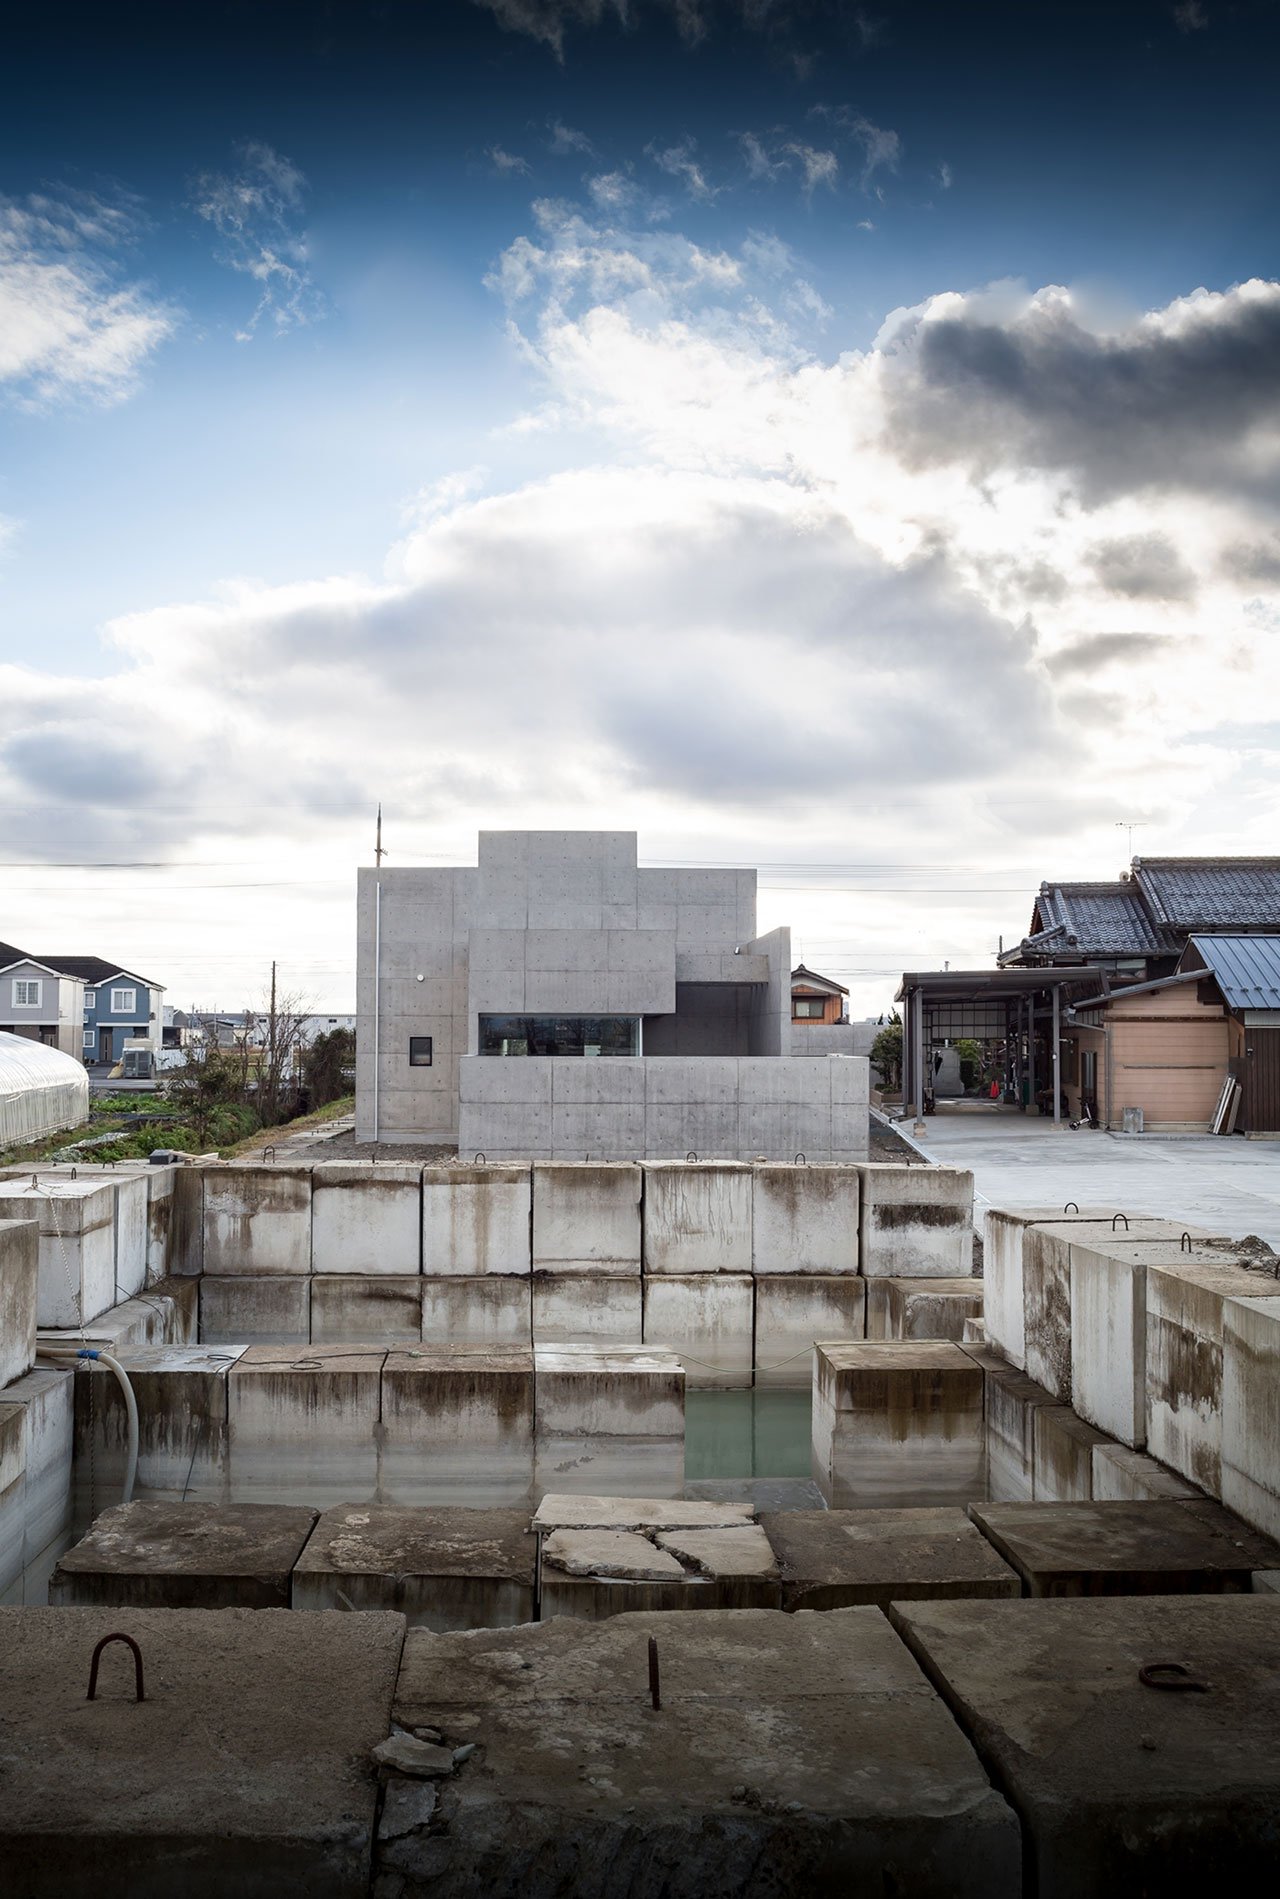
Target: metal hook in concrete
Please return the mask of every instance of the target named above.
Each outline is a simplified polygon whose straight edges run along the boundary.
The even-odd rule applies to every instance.
[[[661,1711],[659,1664],[657,1639],[651,1634],[648,1639],[648,1662],[649,1686],[653,1711]]]
[[[793,1161],[793,1165],[805,1165],[807,1168],[807,1157],[803,1151],[799,1151],[794,1156]]]
[[[1129,1231],[1129,1221],[1127,1216],[1122,1213],[1117,1213],[1113,1215],[1112,1224],[1113,1233],[1116,1229],[1116,1222],[1120,1220],[1124,1221],[1125,1230]]]
[[[135,1697],[137,1704],[145,1701],[142,1655],[136,1639],[122,1632],[114,1632],[102,1637],[93,1651],[87,1697],[89,1701],[95,1701],[100,1661],[104,1648],[115,1641],[126,1645],[133,1653],[135,1672]]]
[[[1073,1211],[1078,1214],[1080,1210],[1078,1203],[1069,1200],[1064,1206],[1063,1213]]]
[[[1189,1254],[1193,1251],[1192,1239],[1189,1231],[1184,1230],[1181,1236],[1180,1243],[1180,1250]]]
[[[487,1157],[484,1151],[476,1151],[473,1158],[473,1164],[487,1164]]]
[[[686,1162],[697,1162],[698,1158],[697,1152],[693,1150],[689,1150],[686,1155]]]

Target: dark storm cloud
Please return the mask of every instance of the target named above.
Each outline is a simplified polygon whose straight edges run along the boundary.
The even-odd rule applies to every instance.
[[[1153,658],[1163,650],[1176,646],[1176,640],[1166,635],[1136,632],[1132,633],[1103,633],[1085,637],[1045,659],[1046,668],[1056,678],[1066,678],[1078,675],[1090,676],[1101,668],[1119,663],[1134,663]]]
[[[1280,537],[1274,537],[1268,542],[1238,541],[1224,550],[1219,563],[1221,571],[1228,577],[1246,584],[1273,586],[1280,582]]]
[[[1101,585],[1108,591],[1127,598],[1169,601],[1193,599],[1196,589],[1195,578],[1182,561],[1176,548],[1167,536],[1155,532],[1100,541],[1089,548],[1087,557]]]
[[[1145,487],[1220,490],[1253,487],[1275,477],[1274,431],[1280,420],[1280,283],[1254,284],[1214,297],[1193,300],[1113,334],[1099,334],[1085,326],[1064,298],[1041,298],[1007,320],[995,320],[978,304],[956,316],[912,318],[887,345],[888,440],[908,466],[967,462],[976,472],[1002,466],[1060,472],[1074,479],[1091,500]]]

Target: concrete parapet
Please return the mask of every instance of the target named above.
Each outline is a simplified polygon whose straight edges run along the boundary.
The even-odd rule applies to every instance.
[[[310,1339],[311,1277],[284,1276],[266,1277],[221,1277],[206,1274],[199,1281],[199,1338],[205,1344],[275,1345],[304,1344]]]
[[[812,1388],[815,1344],[818,1339],[862,1340],[865,1331],[864,1301],[868,1283],[857,1275],[804,1276],[787,1273],[777,1276],[760,1276],[755,1279],[754,1382],[757,1389],[808,1389]]]
[[[311,1267],[312,1172],[311,1168],[229,1164],[205,1169],[203,1197],[203,1271],[212,1275],[307,1275]]]
[[[982,1368],[958,1345],[948,1342],[819,1342],[816,1349],[812,1415],[813,1473],[830,1507],[938,1505],[968,1501],[985,1489]]]
[[[561,1274],[577,1271],[595,1276],[637,1276],[641,1269],[641,1197],[643,1174],[639,1166],[627,1163],[537,1163],[532,1169],[532,1263],[534,1271]]]
[[[405,1509],[378,1504],[354,1510],[341,1507],[323,1514],[292,1572],[292,1605],[295,1610],[391,1609],[404,1615],[409,1626],[437,1632],[507,1627],[534,1621],[536,1540],[530,1531],[528,1509],[431,1508]]]
[[[885,1338],[902,1340],[919,1339],[939,1339],[962,1342],[966,1319],[982,1316],[984,1300],[984,1286],[981,1280],[897,1278],[876,1282],[885,1290]]]
[[[644,1170],[644,1266],[645,1274],[750,1273],[752,1269],[752,1221],[753,1173],[751,1168],[731,1162],[675,1162],[647,1164]]]
[[[460,1344],[480,1346],[530,1346],[532,1341],[532,1286],[529,1276],[504,1277],[488,1273],[471,1277],[424,1277],[421,1283],[422,1309],[422,1340],[429,1345]]]
[[[1227,1299],[1222,1310],[1223,1337],[1221,1491],[1223,1502],[1261,1531],[1280,1539],[1280,1296]],[[1253,1565],[1268,1570],[1280,1567],[1280,1560]]]
[[[312,1172],[311,1269],[315,1274],[404,1276],[421,1271],[421,1166],[372,1162],[355,1164],[333,1162],[318,1164]]]
[[[391,1350],[383,1367],[378,1492],[382,1503],[437,1506],[464,1502],[490,1508],[528,1502],[533,1474],[535,1391],[533,1354],[527,1350],[424,1345],[413,1350]]]
[[[0,1218],[0,1390],[26,1374],[34,1362],[38,1297],[39,1230],[35,1219],[17,1220]]]
[[[231,1367],[228,1384],[231,1501],[305,1502],[317,1508],[375,1498],[378,1478],[377,1436],[384,1351],[342,1345],[289,1348],[261,1345],[248,1348]]]
[[[100,1180],[72,1180],[66,1176],[41,1175],[34,1186],[30,1178],[0,1182],[0,1220],[38,1222],[37,1323],[42,1328],[70,1328],[95,1319],[115,1302],[115,1199],[110,1185]]]
[[[366,1343],[376,1345],[416,1342],[422,1338],[423,1284],[421,1277],[394,1277],[381,1273],[352,1277],[333,1274],[315,1275],[311,1282],[310,1337],[314,1343]]]
[[[860,1269],[866,1277],[969,1277],[972,1272],[973,1176],[968,1170],[896,1163],[863,1163],[860,1167]]]
[[[573,1271],[566,1273],[537,1272],[532,1279],[532,1338],[535,1345],[588,1344],[597,1343],[601,1346],[639,1346],[643,1341],[643,1301],[641,1277],[596,1276]]]
[[[290,1605],[290,1576],[318,1516],[311,1508],[282,1505],[139,1501],[103,1510],[85,1537],[61,1557],[50,1583],[48,1600],[56,1606],[178,1610],[287,1609]]]
[[[435,1277],[497,1275],[507,1277],[529,1273],[531,1264],[531,1234],[532,1183],[530,1166],[454,1164],[424,1168],[422,1179],[422,1257],[424,1274]]]
[[[754,1333],[754,1284],[751,1276],[698,1272],[683,1278],[668,1274],[649,1276],[643,1282],[643,1343],[673,1351],[685,1367],[686,1388],[746,1388],[752,1385]]]
[[[1152,1455],[1214,1497],[1221,1497],[1223,1310],[1227,1300],[1266,1298],[1276,1283],[1235,1265],[1180,1263],[1147,1267],[1147,1447]]]
[[[857,1166],[808,1166],[760,1164],[753,1168],[752,1271],[771,1276],[789,1273],[826,1276],[859,1272],[860,1175]]]
[[[651,1348],[535,1345],[536,1413],[534,1496],[548,1491],[679,1496],[683,1489],[685,1376],[676,1354]]]

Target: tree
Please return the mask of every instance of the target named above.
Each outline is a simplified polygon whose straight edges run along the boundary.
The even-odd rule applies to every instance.
[[[302,1076],[309,1110],[322,1107],[350,1092],[353,1085],[356,1044],[354,1031],[343,1028],[320,1034],[304,1051],[302,1061]]]
[[[295,1110],[301,1076],[307,1008],[302,996],[279,992],[277,982],[277,966],[273,960],[268,995],[258,1016],[246,1013],[246,1044],[251,1036],[260,1052],[257,1071],[256,1102],[263,1126],[273,1127],[292,1117]]]
[[[982,1079],[983,1067],[983,1052],[980,1043],[970,1038],[961,1038],[956,1041],[955,1045],[960,1067],[961,1084],[968,1090],[977,1088]]]
[[[870,1060],[880,1071],[886,1088],[892,1092],[901,1086],[903,1054],[903,1028],[900,1016],[895,1011],[890,1021],[875,1038],[871,1046]]]

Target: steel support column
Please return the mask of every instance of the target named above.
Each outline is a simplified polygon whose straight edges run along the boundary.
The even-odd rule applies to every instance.
[[[1060,984],[1054,983],[1052,990],[1052,1060],[1053,1116],[1055,1127],[1059,1127],[1061,1122],[1060,1053]]]

